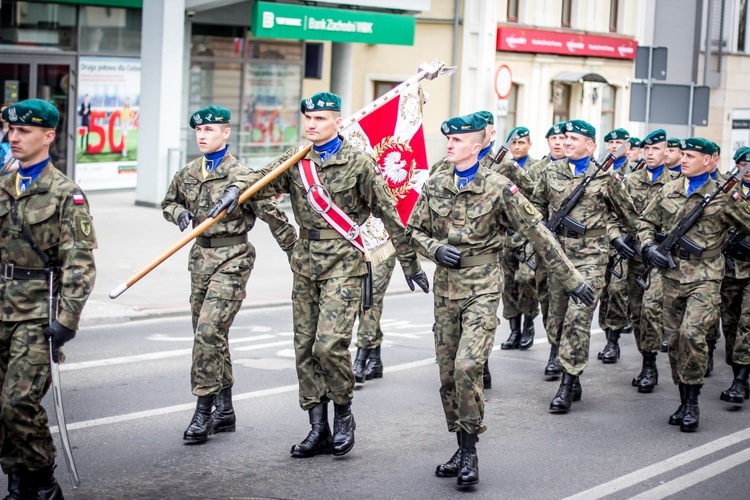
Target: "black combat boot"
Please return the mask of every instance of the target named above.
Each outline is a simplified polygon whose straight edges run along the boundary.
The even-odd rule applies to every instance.
[[[383,377],[383,365],[381,360],[380,353],[381,346],[371,349],[367,363],[365,373],[365,379],[368,380],[374,379],[378,379]]]
[[[211,426],[212,422],[211,414],[215,396],[212,395],[198,397],[196,409],[188,428],[185,430],[183,438],[186,441],[190,441],[196,443],[206,441],[212,432]]]
[[[462,433],[460,431],[456,433],[458,445],[457,451],[453,455],[446,463],[438,465],[434,474],[439,477],[455,477],[458,475],[461,465]]]
[[[9,472],[7,480],[8,490],[9,494],[3,500],[22,500],[20,488],[21,486],[21,480],[19,472]]]
[[[660,349],[662,350],[660,351],[664,353],[668,352],[668,341],[666,332],[663,332],[662,337]]]
[[[534,342],[535,331],[534,324],[534,318],[528,316],[524,316],[524,320],[522,334],[519,346],[520,350],[526,350],[532,347]]]
[[[365,382],[366,378],[365,372],[366,370],[367,361],[370,355],[371,349],[366,349],[358,348],[357,351],[356,357],[353,363],[353,371],[356,383],[361,384]]]
[[[501,344],[501,349],[504,350],[520,349],[521,329],[521,323],[522,315],[517,315],[519,316],[511,317],[508,321],[510,326],[511,332],[506,342]]]
[[[351,402],[341,405],[334,403],[334,424],[333,447],[333,454],[337,456],[345,455],[352,449],[355,443],[355,439],[354,432],[356,428],[356,424],[351,411]]]
[[[643,369],[640,376],[640,380],[638,384],[638,392],[643,393],[651,393],[658,383],[658,372],[656,362],[657,353],[643,352]]]
[[[679,382],[678,386],[680,397],[681,402],[678,408],[669,418],[669,425],[675,425],[673,426],[681,425],[684,415],[684,411],[686,404],[686,386]]]
[[[609,328],[603,328],[603,330],[605,334],[605,339],[607,340],[607,344],[605,345],[605,349],[609,342],[610,330]],[[598,360],[601,360],[604,352],[604,348],[602,351],[598,352],[597,357]]]
[[[619,341],[621,330],[611,330],[608,337],[608,341],[602,353],[601,359],[603,363],[608,364],[616,363],[618,358],[620,357],[620,352]]]
[[[733,363],[734,378],[732,384],[729,389],[722,391],[720,399],[727,402],[735,404],[744,404],[744,400],[750,398],[750,386],[748,383],[748,379],[750,375],[750,365],[740,365]]]
[[[460,431],[461,437],[461,466],[457,476],[457,485],[462,486],[472,486],[478,484],[479,480],[478,471],[478,460],[476,446],[478,439],[477,434],[470,434],[465,431]]]
[[[558,356],[558,346],[552,345],[550,350],[550,354],[548,362],[545,368],[544,376],[548,377],[556,377],[562,373],[562,369],[557,358]]]
[[[484,364],[483,367],[483,385],[484,389],[490,389],[492,386],[492,380],[491,373],[489,367],[489,360],[487,359]]]
[[[229,386],[221,390],[216,397],[215,402],[215,408],[211,416],[211,422],[212,434],[224,432],[235,432],[236,426],[236,419],[232,401],[232,388]]]
[[[580,382],[580,377],[583,373],[576,376],[572,386],[572,390],[571,393],[572,397],[572,401],[575,402],[582,400],[582,386]]]
[[[38,500],[63,500],[63,494],[61,489],[54,476],[54,466],[50,466],[35,471],[23,470],[19,471],[18,498],[25,500],[29,499]]]
[[[312,428],[308,435],[300,444],[292,446],[291,451],[292,456],[298,458],[307,458],[319,454],[329,454],[333,452],[332,436],[328,421],[328,402],[320,403],[308,410],[310,423]]]
[[[563,370],[561,383],[557,393],[550,405],[549,412],[556,413],[567,413],[571,407],[573,394],[573,387],[576,377],[564,371]]]
[[[686,397],[682,421],[680,425],[680,431],[685,432],[692,432],[698,429],[699,423],[699,418],[700,414],[698,400],[702,385],[685,385]]]
[[[706,371],[704,376],[709,377],[713,371],[714,365],[714,361],[713,356],[716,344],[716,340],[707,340],[708,350],[708,354]]]

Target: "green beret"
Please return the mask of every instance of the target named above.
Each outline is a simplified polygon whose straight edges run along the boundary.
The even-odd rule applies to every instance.
[[[544,138],[548,138],[552,135],[564,135],[565,131],[565,126],[566,122],[558,122],[550,128],[547,132]]]
[[[719,155],[721,154],[721,149],[719,145],[717,143],[713,142],[713,143],[715,149],[715,153]]]
[[[706,139],[698,137],[690,137],[692,138],[683,139],[680,143],[680,147],[683,151],[686,150],[699,152],[705,154],[712,155],[715,151],[714,143]]]
[[[670,148],[679,148],[680,146],[680,139],[678,138],[673,137],[668,139],[667,140],[667,147]]]
[[[525,137],[529,137],[530,133],[529,129],[525,127],[520,126],[515,128],[511,130],[506,139],[506,141],[510,140],[514,133],[517,135],[516,139],[520,139]]]
[[[592,125],[585,121],[581,120],[571,120],[566,123],[566,131],[570,133],[575,133],[579,134],[595,139],[596,133],[596,129]]]
[[[489,111],[484,110],[474,113],[477,115],[481,117],[486,120],[489,125],[494,125],[494,114]]]
[[[665,142],[667,138],[666,135],[666,131],[663,129],[657,129],[648,134],[643,140],[641,144],[652,145],[662,142]]]
[[[59,112],[55,106],[46,101],[38,99],[28,99],[7,107],[2,113],[2,118],[11,125],[29,125],[50,128],[56,128],[59,121]]]
[[[750,162],[750,147],[745,146],[738,149],[735,154],[733,158],[735,163],[746,162]]]
[[[189,124],[191,128],[195,129],[196,126],[210,124],[229,123],[231,119],[231,114],[229,110],[216,105],[210,105],[207,107],[199,110],[192,114],[189,121]]]
[[[338,95],[328,92],[320,92],[307,99],[302,100],[300,109],[303,114],[309,111],[341,111],[341,100]]]
[[[631,147],[638,148],[642,147],[640,139],[636,137],[630,137],[628,140],[629,144],[630,142]]]
[[[441,132],[445,135],[449,135],[473,132],[484,130],[488,124],[486,120],[476,114],[470,114],[451,118],[443,122],[441,126]]]
[[[629,139],[630,135],[628,131],[623,128],[617,128],[606,134],[604,138],[604,142],[608,142],[612,140],[622,140]]]

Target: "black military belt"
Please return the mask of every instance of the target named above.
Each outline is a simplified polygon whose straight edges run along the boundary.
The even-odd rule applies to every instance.
[[[704,260],[714,258],[721,254],[721,249],[719,248],[707,251],[703,251],[700,256],[696,256],[681,248],[676,246],[672,248],[671,253],[673,256],[678,258],[682,260]]]
[[[33,269],[16,267],[14,264],[0,264],[0,273],[4,278],[6,280],[47,280],[47,271],[44,269]]]
[[[340,239],[344,239],[344,237],[334,230],[328,229],[308,229],[300,228],[299,238],[303,239],[316,240],[325,240]]]
[[[462,268],[474,267],[487,264],[495,263],[499,263],[499,253],[493,253],[489,254],[485,254],[475,256],[461,257],[459,267]]]
[[[208,237],[196,237],[196,244],[203,248],[217,248],[230,246],[247,243],[248,239],[246,233],[238,236],[206,238]]]
[[[742,251],[738,249],[731,249],[726,253],[726,257],[730,258],[737,261],[744,262],[750,262],[750,254]]]
[[[585,234],[581,235],[574,231],[571,230],[561,225],[557,232],[557,234],[563,237],[575,239],[582,238],[591,238],[598,237],[602,236],[606,234],[606,228],[598,228],[586,230]]]

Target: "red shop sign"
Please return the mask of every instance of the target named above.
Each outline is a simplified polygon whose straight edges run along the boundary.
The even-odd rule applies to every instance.
[[[583,56],[633,60],[636,56],[637,42],[633,39],[596,35],[519,28],[502,26],[497,28],[497,35],[496,50],[503,51],[552,54],[574,56]]]

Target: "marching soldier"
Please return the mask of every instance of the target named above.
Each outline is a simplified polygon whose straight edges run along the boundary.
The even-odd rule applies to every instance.
[[[721,337],[721,325],[719,321],[710,329],[706,336],[706,341],[708,348],[708,354],[705,377],[709,377],[712,373],[714,368],[714,354],[717,342]],[[720,147],[713,141],[711,143],[714,149],[711,162],[708,169],[709,178],[718,185],[725,179],[720,174],[718,167],[720,163],[721,155]]]
[[[415,283],[427,294],[430,285],[416,255],[407,242],[395,201],[374,160],[336,133],[343,120],[340,115],[341,99],[336,94],[321,92],[301,102],[307,139],[313,142],[313,148],[298,164],[284,171],[255,195],[260,197],[288,193],[300,230],[300,238],[291,256],[291,267],[294,275],[292,296],[294,327],[294,341],[301,408],[308,412],[312,430],[304,440],[290,449],[293,457],[305,458],[320,454],[345,455],[355,444],[355,423],[351,408],[355,380],[349,351],[354,321],[361,302],[363,276],[368,272],[359,227],[372,214],[382,219],[394,245],[408,284],[413,291]],[[211,211],[213,215],[236,202],[242,190],[272,171],[297,152],[295,147],[255,174],[241,186],[230,186]],[[334,430],[331,434],[328,419],[328,402],[334,401]]]
[[[7,107],[1,115],[9,124],[9,141],[13,156],[18,160],[19,168],[15,173],[0,177],[0,302],[2,313],[0,324],[0,464],[8,479],[9,499],[37,498],[62,499],[63,494],[54,477],[56,453],[42,401],[51,381],[50,354],[54,363],[65,360],[60,348],[75,337],[82,310],[93,288],[96,274],[93,253],[97,243],[86,197],[77,185],[53,166],[48,151],[56,136],[59,114],[55,107],[43,100],[31,99]],[[59,309],[54,320],[49,316],[49,282],[54,277],[51,287],[59,294]]]
[[[642,246],[642,254],[649,263],[661,269],[664,293],[663,310],[663,325],[669,340],[669,357],[673,380],[679,387],[681,403],[677,411],[669,417],[669,425],[679,425],[682,432],[693,432],[699,427],[699,410],[698,401],[706,369],[708,348],[705,337],[718,320],[721,282],[724,273],[725,260],[721,252],[721,246],[731,226],[735,225],[746,233],[750,231],[750,205],[741,201],[739,193],[729,196],[721,192],[707,205],[703,214],[685,233],[681,245],[675,245],[671,255],[675,265],[672,269],[669,259],[656,248],[656,233],[663,232],[668,235],[697,206],[716,193],[716,184],[710,180],[708,172],[714,150],[711,142],[701,138],[693,137],[682,141],[682,178],[669,182],[656,195],[645,209],[640,221],[638,239]]]
[[[192,393],[197,397],[196,410],[183,436],[185,441],[196,443],[206,441],[211,434],[223,432],[234,432],[237,424],[232,402],[233,373],[228,341],[229,330],[246,294],[245,288],[255,261],[255,249],[248,239],[247,233],[253,228],[257,216],[269,224],[274,237],[284,252],[290,253],[296,241],[296,232],[274,200],[269,199],[230,208],[226,216],[208,229],[196,239],[190,253],[188,269],[191,274],[191,291],[190,298],[194,336],[191,382]],[[226,188],[246,179],[252,172],[229,153],[227,142],[231,134],[229,110],[215,105],[211,105],[192,113],[189,124],[195,131],[197,143],[202,155],[185,166],[175,175],[161,204],[164,218],[177,225],[182,232],[190,225],[198,225],[211,216],[207,212]]]
[[[485,138],[486,121],[476,115],[468,115],[449,119],[442,124],[441,131],[447,138],[447,158],[453,168],[441,170],[428,179],[407,226],[407,234],[419,252],[437,263],[434,280],[435,342],[441,382],[440,392],[449,432],[456,432],[459,448],[447,462],[436,467],[436,475],[442,477],[456,477],[458,486],[476,485],[479,480],[476,446],[478,435],[487,429],[483,419],[483,387],[481,382],[482,366],[492,348],[497,322],[497,310],[503,286],[503,276],[498,264],[504,233],[511,226],[522,235],[528,237],[564,289],[588,304],[593,304],[593,292],[565,256],[549,231],[544,227],[536,210],[508,179],[480,166],[478,156]]]
[[[667,149],[665,161],[665,166],[670,170],[673,179],[681,176],[681,170],[682,150],[680,147],[680,139],[672,137],[667,139]],[[662,352],[666,352],[666,348],[664,348]]]
[[[622,173],[628,173],[642,158],[643,154],[641,140],[637,137],[632,136],[627,140],[630,144],[630,148],[628,149],[626,154],[628,162],[627,166],[625,166],[629,169]]]

